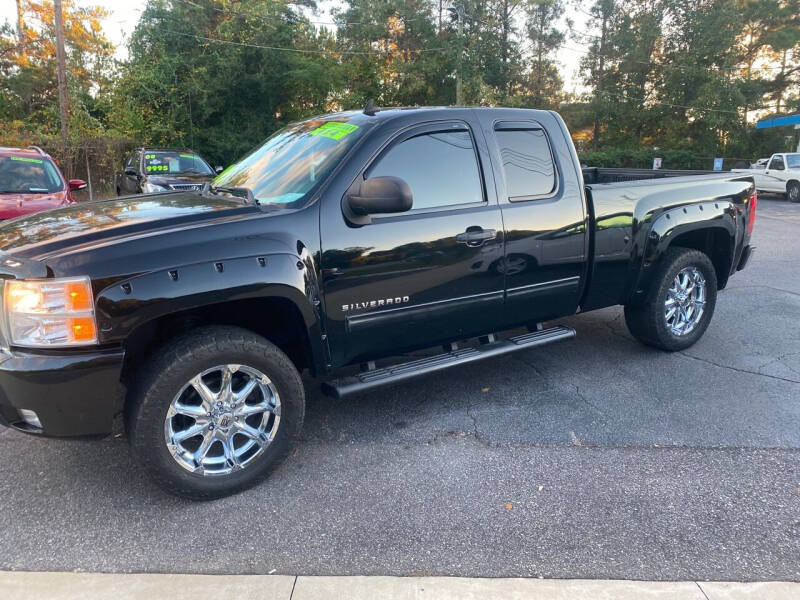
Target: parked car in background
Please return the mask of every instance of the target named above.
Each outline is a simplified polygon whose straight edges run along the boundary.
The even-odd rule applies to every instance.
[[[25,149],[0,147],[0,220],[8,219],[74,203],[71,191],[86,188],[86,182],[79,179],[66,180],[50,156],[40,148],[33,146]]]
[[[785,194],[788,200],[795,203],[800,202],[800,153],[777,153],[772,155],[765,167],[759,166],[760,161],[749,169],[732,169],[733,172],[752,174],[758,192],[769,192]]]
[[[192,191],[201,189],[205,183],[213,179],[222,168],[213,169],[205,160],[196,153],[187,149],[165,148],[137,148],[128,157],[122,171],[118,172],[115,178],[116,195],[124,195],[161,192],[171,190]]]

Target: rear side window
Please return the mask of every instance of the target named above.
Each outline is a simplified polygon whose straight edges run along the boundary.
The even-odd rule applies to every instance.
[[[512,201],[531,199],[552,194],[556,186],[556,173],[550,146],[544,131],[539,128],[529,128],[525,129],[499,129],[494,132],[499,147],[505,178],[508,198]]]
[[[470,133],[466,130],[429,132],[409,138],[391,147],[369,170],[368,178],[382,176],[395,176],[404,179],[410,186],[413,196],[413,210],[424,209],[479,202],[483,202],[483,192],[476,154]]]

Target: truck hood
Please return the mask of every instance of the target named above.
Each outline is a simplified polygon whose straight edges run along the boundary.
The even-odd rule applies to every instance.
[[[151,234],[156,231],[178,229],[260,213],[259,209],[236,197],[204,196],[198,193],[173,193],[133,196],[112,200],[81,203],[13,219],[0,225],[0,251],[22,258],[39,259],[55,254],[61,254],[114,240],[126,240]]]

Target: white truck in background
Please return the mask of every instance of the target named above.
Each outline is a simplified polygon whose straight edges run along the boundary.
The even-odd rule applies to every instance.
[[[758,192],[768,192],[785,194],[788,200],[795,203],[800,202],[800,152],[793,153],[777,153],[772,155],[765,167],[745,169],[733,169],[732,172],[738,172],[752,174]]]

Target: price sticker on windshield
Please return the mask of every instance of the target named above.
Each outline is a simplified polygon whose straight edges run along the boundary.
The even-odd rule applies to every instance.
[[[310,135],[322,136],[330,139],[339,140],[347,135],[357,130],[358,126],[348,123],[330,121],[311,131]]]

